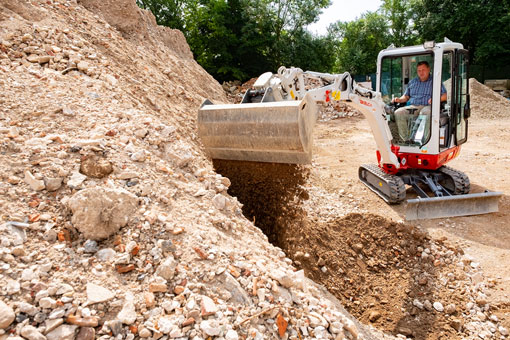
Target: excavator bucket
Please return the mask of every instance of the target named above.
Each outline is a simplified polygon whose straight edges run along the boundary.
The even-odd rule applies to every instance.
[[[317,113],[317,108],[314,101],[305,96],[302,100],[235,104],[212,104],[208,99],[203,103],[198,112],[198,132],[206,151],[211,158],[218,159],[265,162],[300,164],[306,164],[311,162],[312,150],[312,135]]]
[[[450,217],[465,216],[489,213],[498,212],[498,203],[503,192],[485,192],[479,193],[442,197],[420,198],[407,200],[406,213],[406,220],[428,219]]]

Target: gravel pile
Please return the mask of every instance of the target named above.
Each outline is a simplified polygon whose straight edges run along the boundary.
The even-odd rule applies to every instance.
[[[214,172],[212,165],[206,158],[195,134],[196,110],[205,98],[226,102],[224,91],[191,57],[181,32],[156,28],[154,17],[134,6],[134,1],[110,1],[34,0],[29,2],[10,0],[0,3],[0,164],[0,339],[207,339],[212,338],[225,339],[376,339],[393,337],[380,336],[358,322],[343,310],[339,302],[297,270],[281,250],[267,242],[266,236],[243,216],[240,203],[227,193],[231,180]]]

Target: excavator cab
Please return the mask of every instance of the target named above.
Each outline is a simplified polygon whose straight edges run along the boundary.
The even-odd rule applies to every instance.
[[[467,69],[468,65],[467,53],[460,44],[447,41],[437,44],[431,43],[427,45],[402,48],[389,48],[381,52],[378,59],[378,74],[377,89],[387,107],[387,122],[393,138],[392,142],[402,150],[411,153],[420,153],[437,154],[446,150],[459,146],[467,140],[467,132],[469,113],[469,90]],[[412,79],[417,77],[417,64],[426,61],[430,67],[430,76],[433,80],[430,110],[431,114],[418,114],[418,110],[409,109],[409,118],[405,129],[400,128],[394,113],[399,108],[409,106],[404,103],[400,104],[392,103],[392,99],[403,95]],[[442,89],[447,92],[447,101],[440,101]]]

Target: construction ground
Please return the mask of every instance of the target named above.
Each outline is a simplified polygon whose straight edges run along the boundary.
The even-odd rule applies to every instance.
[[[241,87],[223,88],[195,62],[181,32],[157,26],[152,15],[137,8],[134,1],[92,0],[0,0],[0,277],[0,340],[13,339],[322,339],[508,339],[510,326],[510,203],[506,193],[500,201],[498,214],[405,222],[403,206],[389,206],[358,180],[358,165],[375,161],[375,143],[365,118],[343,105],[323,107],[314,131],[314,154],[312,164],[304,166],[209,160],[196,134],[196,111],[205,98],[218,102],[236,101]],[[510,102],[472,79],[471,84],[472,117],[469,122],[469,139],[451,166],[467,173],[474,193],[486,190],[509,192]]]

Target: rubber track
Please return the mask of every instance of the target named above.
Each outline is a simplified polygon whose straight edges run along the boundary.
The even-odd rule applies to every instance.
[[[443,166],[437,170],[446,175],[452,179],[454,183],[454,190],[452,194],[459,195],[468,194],[470,190],[470,182],[468,176],[464,172],[451,168],[447,166]]]
[[[386,173],[375,164],[364,164],[359,167],[368,171],[387,184],[390,189],[390,197],[379,191],[377,187],[372,186],[360,177],[360,180],[372,190],[375,192],[387,202],[391,204],[396,204],[400,203],[405,199],[406,195],[406,188],[404,183],[402,179],[398,176],[392,175]]]

